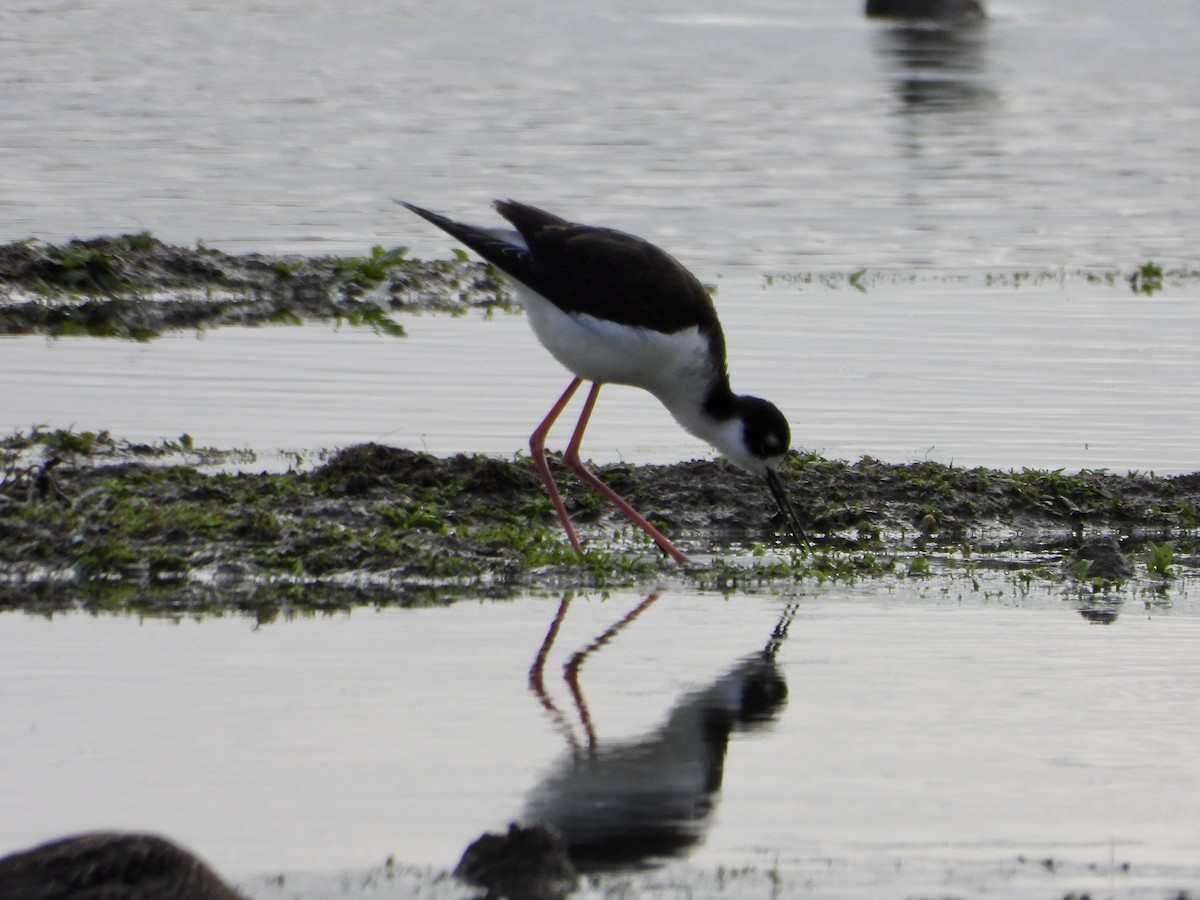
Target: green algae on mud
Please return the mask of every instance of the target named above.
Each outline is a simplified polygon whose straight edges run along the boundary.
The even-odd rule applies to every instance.
[[[170,331],[240,325],[292,324],[311,319],[332,320],[394,336],[404,335],[403,327],[389,316],[391,312],[438,311],[460,314],[471,309],[513,309],[513,295],[495,268],[458,253],[450,260],[409,259],[406,248],[374,246],[360,256],[342,257],[227,253],[201,246],[190,248],[167,245],[147,232],[48,244],[32,239],[0,245],[0,335],[34,334],[150,340]],[[1112,287],[1123,286],[1142,297],[1200,282],[1200,269],[1164,269],[1149,260],[1136,266],[931,275],[864,268],[852,271],[778,273],[765,276],[765,286],[865,291],[916,280],[978,283],[987,288],[1018,289],[1022,286],[1077,281]]]
[[[812,557],[797,556],[771,520],[771,500],[756,479],[723,462],[695,461],[666,466],[606,465],[596,472],[703,562],[682,568],[660,559],[617,513],[568,476],[562,479],[565,499],[588,549],[580,559],[570,551],[530,460],[460,454],[446,459],[370,443],[345,449],[312,470],[269,474],[244,471],[252,459],[234,455],[242,471],[209,470],[230,457],[182,439],[155,447],[129,444],[106,434],[36,431],[0,438],[0,609],[123,608],[148,611],[241,609],[268,616],[283,608],[341,608],[364,604],[412,604],[460,595],[505,596],[518,591],[618,587],[672,577],[709,590],[772,589],[832,578],[924,577],[932,559],[954,559],[957,565],[1023,567],[1030,577],[1073,578],[1098,590],[1139,576],[1166,587],[1175,573],[1196,569],[1200,473],[1170,478],[1134,473],[969,470],[927,462],[894,465],[867,458],[852,463],[793,453],[781,473],[815,543]],[[1140,558],[1135,574],[1085,547],[1098,535],[1118,542],[1117,559]]]
[[[1124,287],[1137,296],[1150,297],[1160,292],[1193,286],[1200,281],[1200,269],[1189,267],[1176,267],[1165,269],[1151,260],[1137,265],[1122,267],[1106,266],[984,272],[962,272],[938,273],[878,270],[865,267],[850,272],[836,271],[813,272],[809,271],[773,273],[765,275],[763,281],[766,288],[800,288],[819,287],[829,290],[849,289],[862,293],[877,289],[903,285],[945,283],[1015,290],[1045,285],[1065,285],[1072,282],[1111,288]]]
[[[458,259],[425,261],[408,258],[406,248],[375,247],[360,257],[307,257],[293,255],[229,254],[202,246],[194,249],[166,245],[146,232],[48,245],[31,239],[0,246],[0,334],[44,334],[52,337],[81,336],[150,340],[168,331],[239,325],[292,324],[308,319],[335,320],[397,337],[404,329],[389,316],[389,312],[432,310],[460,313],[472,308],[509,308],[512,299],[492,266]]]

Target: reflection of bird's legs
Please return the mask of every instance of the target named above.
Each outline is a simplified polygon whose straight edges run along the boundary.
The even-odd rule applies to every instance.
[[[565,618],[571,602],[571,596],[568,592],[563,597],[557,612],[529,671],[529,687],[544,708],[551,716],[556,726],[561,731],[572,748],[576,752],[580,749],[580,745],[565,717],[552,700],[545,688],[544,679],[544,668],[545,662]]]
[[[788,630],[799,606],[798,602],[793,601],[788,603],[776,624],[773,630],[769,641],[764,649],[764,655],[769,659],[774,659],[781,645],[788,635]]]
[[[574,654],[564,666],[564,675],[574,700],[587,736],[589,750],[596,746],[596,738],[590,715],[579,684],[579,671],[588,656],[606,644],[658,599],[658,592],[653,592],[629,613],[599,636],[585,649]]]

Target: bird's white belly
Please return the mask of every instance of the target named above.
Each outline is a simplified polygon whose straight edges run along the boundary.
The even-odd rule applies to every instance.
[[[584,380],[632,385],[651,391],[670,409],[688,397],[693,403],[704,396],[714,374],[705,337],[695,326],[669,335],[650,329],[617,324],[591,316],[565,313],[535,292],[521,286],[518,290],[535,334],[548,351],[566,368]]]

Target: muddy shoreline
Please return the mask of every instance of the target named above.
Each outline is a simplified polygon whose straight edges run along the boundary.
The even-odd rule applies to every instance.
[[[146,232],[74,240],[57,246],[31,239],[0,245],[0,335],[82,336],[150,340],[170,331],[296,323],[315,320],[334,321],[402,337],[404,329],[390,313],[439,312],[460,315],[472,310],[514,309],[514,296],[498,270],[457,250],[453,259],[425,260],[408,257],[408,248],[375,246],[359,256],[346,257],[256,253],[230,254],[200,244],[195,249],[169,245]],[[1111,267],[987,272],[979,275],[985,285],[1011,287],[1076,279],[1088,284],[1125,285],[1135,295],[1147,297],[1200,282],[1200,269],[1164,268],[1149,262],[1132,268]],[[849,272],[786,272],[765,274],[764,284],[819,285],[826,289],[865,292],[890,283],[914,281],[918,276],[861,269]],[[932,273],[929,280],[963,280],[961,275]]]
[[[234,255],[201,246],[193,249],[167,245],[145,232],[49,245],[32,240],[0,245],[0,335],[89,336],[149,340],[169,331],[274,324],[294,324],[308,320],[332,320],[400,336],[404,329],[388,315],[392,312],[438,311],[460,314],[472,309],[508,308],[513,299],[493,266],[460,258],[452,260],[410,260],[405,247],[376,247],[359,257],[311,257],[254,253]]]
[[[853,463],[794,453],[783,466],[782,477],[813,541],[813,555],[797,554],[773,516],[773,501],[759,481],[721,461],[597,466],[596,472],[678,541],[695,563],[678,567],[553,461],[586,550],[582,558],[570,551],[530,460],[464,455],[443,458],[373,443],[347,448],[310,471],[275,473],[219,469],[227,455],[195,447],[133,445],[108,435],[36,432],[3,438],[4,473],[0,488],[0,608],[47,611],[81,607],[155,612],[240,610],[268,617],[280,610],[439,602],[465,595],[503,597],[519,592],[623,586],[669,579],[708,589],[780,589],[810,581],[933,574],[940,567],[1002,566],[1102,590],[1139,580],[1170,580],[1196,571],[1200,474],[1172,477],[955,468],[928,462],[893,465],[866,458]]]

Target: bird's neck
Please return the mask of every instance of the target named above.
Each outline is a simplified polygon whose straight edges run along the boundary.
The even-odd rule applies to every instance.
[[[710,444],[731,462],[748,471],[759,472],[763,462],[748,451],[745,440],[745,423],[741,413],[740,398],[731,391],[727,375],[722,372],[712,382],[702,400],[697,402],[695,393],[660,398],[675,419],[686,431]]]

